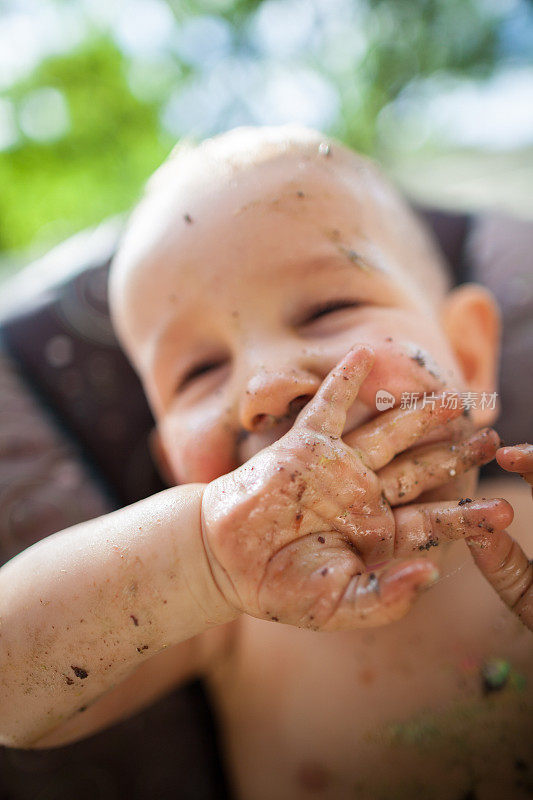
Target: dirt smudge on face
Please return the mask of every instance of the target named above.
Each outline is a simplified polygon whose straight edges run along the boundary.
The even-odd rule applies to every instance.
[[[372,267],[368,263],[361,254],[356,251],[341,244],[337,244],[337,250],[353,264],[363,270],[368,272],[372,271]]]
[[[421,351],[417,351],[414,355],[410,357],[410,358],[422,367],[425,368],[426,366],[426,362],[423,355]]]
[[[322,231],[331,242],[335,243],[339,243],[341,239],[341,231],[338,229],[326,229]]]

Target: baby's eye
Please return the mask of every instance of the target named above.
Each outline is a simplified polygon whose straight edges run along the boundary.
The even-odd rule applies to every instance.
[[[199,377],[205,374],[213,371],[227,363],[227,360],[211,360],[199,364],[190,369],[179,383],[177,388],[181,391],[189,384]]]
[[[337,311],[348,308],[356,308],[365,304],[359,301],[345,299],[339,299],[322,303],[313,308],[305,317],[300,324],[308,324],[322,317]]]

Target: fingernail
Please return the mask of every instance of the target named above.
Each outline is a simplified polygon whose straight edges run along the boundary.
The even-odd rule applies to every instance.
[[[533,445],[526,443],[515,445],[503,446],[502,442],[498,451],[498,455],[506,456],[510,454],[519,457],[520,455],[524,455],[529,456],[533,455]]]
[[[492,428],[487,427],[477,431],[469,438],[469,442],[483,441],[484,439],[488,439],[495,448],[498,449],[500,445],[500,438],[498,433]]]
[[[433,565],[432,570],[425,577],[423,581],[420,585],[420,588],[427,588],[435,584],[440,577],[440,573],[436,566]]]
[[[462,510],[468,522],[491,533],[496,529],[501,530],[511,524],[514,516],[514,511],[510,503],[503,498],[493,498],[489,499],[476,499],[472,502],[463,506]],[[484,517],[476,522],[477,512],[484,512],[490,515],[490,522]]]

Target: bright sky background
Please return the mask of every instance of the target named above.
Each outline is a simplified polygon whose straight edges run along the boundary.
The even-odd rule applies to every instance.
[[[319,128],[327,128],[339,113],[339,97],[333,80],[309,65],[309,58],[328,51],[328,68],[333,74],[355,68],[367,49],[361,22],[369,10],[361,0],[265,0],[251,18],[247,34],[254,52],[236,48],[229,23],[213,13],[177,21],[164,0],[73,0],[60,6],[52,0],[3,0],[0,16],[0,92],[30,73],[44,57],[74,49],[94,28],[109,31],[121,50],[133,59],[128,81],[138,96],[150,96],[175,73],[175,54],[199,70],[186,86],[170,94],[161,112],[162,125],[174,136],[193,133],[203,136],[240,123],[280,123],[297,120]],[[429,138],[452,146],[502,150],[533,145],[533,6],[525,0],[478,0],[507,15],[500,39],[501,67],[488,82],[434,77],[408,87],[399,98],[382,112],[379,131],[384,141],[401,150],[420,147]],[[10,148],[16,142],[18,126],[28,136],[44,141],[60,137],[69,123],[68,110],[57,91],[49,89],[30,97],[16,115],[10,100],[0,99],[0,149]],[[210,0],[213,11],[224,6],[224,0]],[[325,47],[328,41],[335,43],[334,47]]]

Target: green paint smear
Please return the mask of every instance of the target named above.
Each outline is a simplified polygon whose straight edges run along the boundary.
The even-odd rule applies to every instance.
[[[519,693],[523,693],[527,685],[527,680],[525,676],[520,673],[516,672],[512,672],[509,679],[509,684],[511,688],[515,691]]]
[[[369,741],[381,741],[391,745],[413,747],[425,751],[431,751],[437,743],[441,744],[446,743],[471,750],[470,739],[474,730],[483,738],[488,738],[495,729],[501,728],[499,736],[505,735],[505,718],[512,721],[515,708],[519,716],[530,704],[522,697],[528,685],[527,678],[520,672],[513,670],[509,662],[503,659],[492,658],[485,661],[481,669],[482,684],[480,688],[480,696],[458,703],[441,712],[424,712],[415,718],[395,722],[380,731],[368,734],[365,738]]]
[[[410,798],[429,799],[434,796],[435,769],[440,776],[439,781],[446,783],[448,774],[463,774],[465,796],[470,789],[487,782],[487,763],[495,776],[501,775],[502,768],[508,774],[509,788],[512,792],[517,774],[515,764],[517,759],[525,759],[523,742],[529,737],[533,710],[533,704],[522,695],[528,683],[523,675],[513,670],[506,661],[493,659],[502,663],[491,663],[496,680],[505,681],[502,689],[483,695],[480,685],[480,696],[457,703],[440,712],[423,712],[414,718],[397,721],[365,736],[365,741],[379,744],[381,751],[381,763],[387,764],[388,777],[376,775],[371,786],[364,786],[368,794],[361,792],[361,796],[384,800]],[[418,771],[418,779],[413,776],[413,770]]]
[[[442,738],[442,732],[436,723],[433,719],[418,719],[412,721],[390,725],[387,731],[388,737],[391,742],[412,745],[432,746],[438,739]]]

